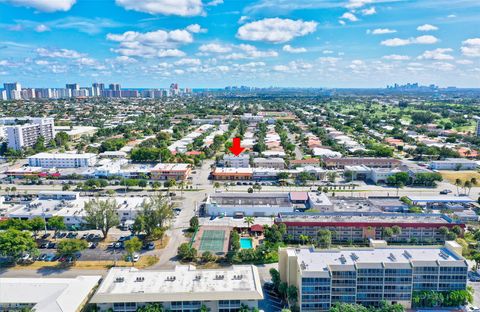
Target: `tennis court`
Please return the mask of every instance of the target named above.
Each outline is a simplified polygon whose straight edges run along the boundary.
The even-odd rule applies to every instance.
[[[226,253],[228,250],[228,246],[230,233],[230,229],[223,227],[201,227],[197,235],[197,239],[195,239],[194,247],[196,247],[199,252],[202,253],[205,251],[209,251],[213,253],[218,254]]]

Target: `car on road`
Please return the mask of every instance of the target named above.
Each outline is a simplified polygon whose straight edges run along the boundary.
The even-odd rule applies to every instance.
[[[57,260],[57,256],[54,254],[49,254],[45,257],[44,261],[51,262]]]
[[[72,239],[77,237],[78,235],[78,233],[73,232],[69,232],[66,236],[66,238]]]
[[[472,282],[480,282],[480,274],[476,272],[468,272],[468,279]]]
[[[441,193],[439,194],[446,195],[452,192],[451,190],[445,189],[439,192]]]

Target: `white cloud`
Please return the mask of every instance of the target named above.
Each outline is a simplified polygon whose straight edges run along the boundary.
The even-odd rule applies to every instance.
[[[172,15],[185,16],[196,16],[204,14],[202,0],[140,0],[116,0],[116,4],[123,7],[128,10],[132,10],[152,14]]]
[[[346,19],[352,22],[354,22],[358,21],[358,19],[353,13],[349,12],[345,12],[340,18],[342,19]]]
[[[74,50],[64,49],[56,49],[54,50],[42,48],[38,48],[35,50],[38,55],[42,57],[59,58],[73,59],[77,59],[85,56],[85,54],[82,54]]]
[[[36,26],[35,29],[36,32],[45,32],[50,30],[51,29],[47,26],[43,24],[40,24]]]
[[[363,15],[373,15],[377,13],[375,7],[371,7],[367,9],[364,9],[361,11]]]
[[[336,64],[337,62],[341,60],[341,58],[333,57],[319,57],[318,60],[320,63],[324,63],[332,65]]]
[[[286,72],[290,70],[290,68],[288,66],[284,65],[275,65],[273,68],[274,71],[282,72]]]
[[[455,69],[455,65],[451,64],[452,63],[442,62],[437,62],[433,64],[434,68],[437,69],[444,71],[451,71]]]
[[[201,65],[201,63],[200,59],[196,58],[184,58],[175,62],[174,64],[178,66],[196,66]]]
[[[224,3],[224,0],[213,0],[209,2],[205,5],[210,6],[216,6]]]
[[[116,49],[113,49],[113,51],[122,55],[129,56],[154,57],[170,57],[183,56],[186,54],[176,48],[182,45],[193,42],[193,37],[191,33],[184,29],[178,29],[170,31],[159,30],[145,33],[141,33],[133,31],[128,31],[122,34],[108,34],[106,39],[120,43],[120,48]]]
[[[435,26],[430,24],[423,24],[425,25],[418,26],[417,29],[419,31],[434,31],[438,30],[438,27]]]
[[[349,1],[346,6],[347,8],[352,9],[357,9],[369,4],[373,3],[375,1],[373,0],[349,0]]]
[[[447,54],[453,51],[451,48],[436,48],[438,49],[426,51],[421,55],[418,57],[419,59],[438,60],[452,60],[455,58],[449,54]]]
[[[438,38],[435,37],[430,35],[426,35],[422,36],[416,37],[413,43],[420,44],[434,44],[438,42],[439,41]]]
[[[156,56],[161,58],[164,57],[183,57],[187,54],[182,51],[177,49],[162,49],[157,52]]]
[[[129,64],[131,63],[135,63],[139,62],[135,59],[127,56],[119,56],[114,59],[119,63]]]
[[[15,6],[19,6],[33,8],[43,12],[67,11],[69,11],[76,2],[76,0],[0,0],[0,2],[4,2]]]
[[[462,45],[461,50],[463,55],[470,57],[480,57],[480,38],[472,38],[466,40],[462,42]]]
[[[332,54],[335,52],[331,50],[323,50],[322,53],[325,54]]]
[[[429,35],[423,35],[425,36],[421,36],[414,38],[410,38],[406,39],[396,38],[388,39],[381,42],[381,45],[393,47],[400,46],[404,46],[414,44],[433,44],[438,42],[438,40],[436,37]]]
[[[86,57],[82,57],[82,58],[77,59],[76,58],[75,63],[79,65],[90,66],[95,66],[99,64],[94,60],[94,59]]]
[[[302,61],[292,61],[287,64],[289,65],[276,65],[272,68],[274,71],[281,72],[299,72],[308,70],[314,67],[313,66],[313,65],[309,63],[306,63]]]
[[[295,48],[290,45],[284,45],[282,49],[284,51],[290,53],[302,53],[307,52],[307,49],[302,47]]]
[[[396,30],[385,28],[376,28],[378,29],[371,30],[367,30],[367,34],[378,35],[389,34],[398,32]]]
[[[316,31],[317,23],[313,21],[296,20],[276,18],[267,18],[265,19],[248,23],[240,27],[237,32],[237,37],[243,40],[256,41],[264,41],[274,43],[280,43],[289,41],[296,37],[301,37]]]
[[[473,64],[473,61],[469,60],[465,60],[465,59],[463,60],[457,60],[456,63],[463,65],[469,65]]]
[[[232,51],[232,47],[228,45],[224,45],[217,43],[210,43],[208,44],[204,44],[199,47],[199,51],[207,53],[227,53]]]
[[[238,21],[239,24],[242,24],[248,20],[250,18],[247,16],[241,16]]]
[[[41,66],[45,66],[50,64],[51,63],[45,60],[36,60],[35,63],[36,64]],[[1,66],[1,61],[0,64]]]
[[[188,26],[187,25],[186,30],[192,33],[206,33],[208,30],[204,28],[203,28],[198,24],[192,24]]]
[[[401,61],[405,60],[409,60],[410,58],[409,56],[403,55],[393,54],[391,55],[386,55],[382,57],[383,59],[390,60]]]

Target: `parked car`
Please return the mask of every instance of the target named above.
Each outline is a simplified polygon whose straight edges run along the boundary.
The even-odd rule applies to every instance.
[[[147,249],[150,250],[156,249],[155,248],[155,243],[153,242],[149,242],[147,245]]]
[[[46,257],[47,259],[48,254],[44,254],[46,253],[42,254],[41,254],[39,258],[40,261],[45,261]]]
[[[56,248],[56,243],[53,242],[49,242],[47,246],[48,249],[52,249]]]
[[[42,235],[41,238],[42,239],[48,239],[46,238],[50,237],[50,233],[46,233]]]
[[[31,258],[30,254],[27,253],[25,254],[21,257],[22,262],[23,261],[27,261],[31,259]]]
[[[98,242],[93,242],[91,246],[88,248],[93,249],[94,249],[98,246]]]

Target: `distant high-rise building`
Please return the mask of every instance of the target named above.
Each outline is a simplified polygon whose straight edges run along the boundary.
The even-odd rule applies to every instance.
[[[474,118],[476,121],[476,130],[475,132],[477,137],[480,137],[480,117],[476,116]]]
[[[91,92],[91,96],[96,97],[102,96],[102,91],[106,90],[105,89],[105,84],[103,83],[93,83],[92,85]]]
[[[175,96],[173,95],[178,95],[179,93],[179,87],[177,83],[172,83],[170,86],[170,95]]]
[[[121,87],[120,84],[110,84],[109,87],[110,90],[113,91],[121,91]]]
[[[7,99],[10,100],[20,99],[21,97],[21,87],[20,83],[16,82],[12,83],[4,83],[4,88],[6,92]]]
[[[72,91],[73,94],[73,91],[78,90],[76,91],[80,90],[80,87],[78,83],[74,83],[72,84],[66,84],[66,89],[68,89]]]

